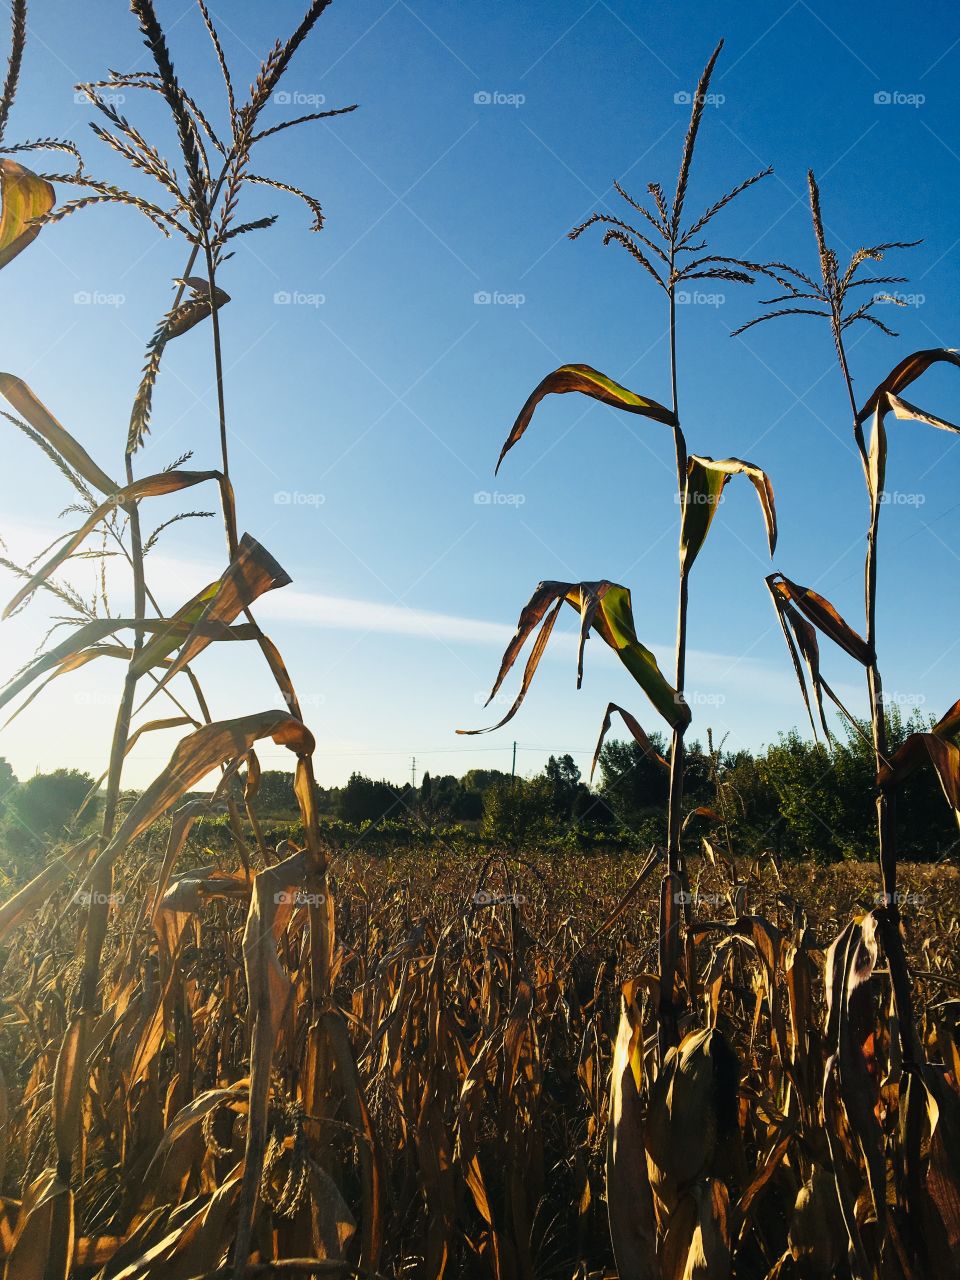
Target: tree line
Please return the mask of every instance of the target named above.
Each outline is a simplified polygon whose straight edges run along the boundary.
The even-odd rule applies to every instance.
[[[612,740],[601,750],[595,786],[588,786],[571,755],[551,756],[542,772],[530,777],[515,777],[496,769],[471,769],[461,776],[424,774],[419,786],[373,779],[355,771],[342,787],[317,788],[317,804],[324,819],[376,834],[377,829],[417,834],[459,827],[518,848],[556,840],[647,847],[665,840],[669,774],[659,759],[633,741]],[[857,723],[830,743],[810,741],[792,729],[758,752],[725,749],[725,741],[690,742],[685,763],[685,810],[692,837],[713,840],[723,852],[754,856],[770,849],[780,856],[828,861],[874,856],[872,754],[868,725]],[[78,827],[77,813],[93,785],[88,774],[64,769],[18,781],[8,763],[0,758],[0,827],[9,871]],[[958,832],[932,771],[919,771],[905,785],[897,816],[899,845],[906,857],[924,861],[956,852]],[[296,821],[297,808],[289,772],[267,770],[261,774],[255,807],[264,818],[282,822]],[[929,728],[917,712],[906,719],[893,707],[887,716],[891,751],[910,733]],[[86,804],[78,825],[95,818],[97,804]],[[667,750],[666,740],[653,735],[652,744],[661,757]]]

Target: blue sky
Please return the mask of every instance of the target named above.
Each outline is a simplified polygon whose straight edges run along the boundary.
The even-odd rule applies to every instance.
[[[222,312],[233,472],[241,523],[273,552],[295,581],[257,611],[286,656],[317,737],[320,781],[339,784],[354,770],[401,780],[417,768],[459,773],[474,765],[508,767],[515,737],[523,773],[537,769],[550,751],[572,750],[585,768],[608,699],[628,705],[651,730],[656,716],[599,641],[589,644],[583,690],[576,692],[572,611],[516,720],[494,735],[466,740],[453,732],[499,719],[481,704],[521,607],[540,578],[611,579],[632,587],[638,631],[668,672],[675,615],[677,509],[669,430],[570,395],[549,401],[494,480],[497,452],[526,394],[564,361],[588,362],[643,394],[670,398],[662,297],[625,253],[588,235],[571,244],[564,233],[596,209],[626,216],[612,179],[640,195],[652,179],[671,192],[689,109],[682,103],[719,36],[725,37],[687,199],[692,213],[767,163],[777,171],[711,224],[717,251],[815,267],[804,185],[809,165],[820,177],[827,233],[844,257],[863,243],[925,237],[920,248],[887,259],[911,305],[888,313],[899,339],[857,329],[849,351],[860,398],[906,352],[960,342],[955,314],[960,248],[954,209],[960,185],[957,121],[960,20],[954,5],[931,4],[918,22],[892,2],[863,15],[821,2],[740,6],[568,2],[463,6],[427,1],[336,2],[292,66],[271,119],[358,101],[358,112],[265,141],[257,165],[321,198],[328,226],[315,236],[298,202],[251,191],[247,217],[280,212],[276,228],[242,238],[220,281],[234,299]],[[688,684],[694,695],[695,733],[757,748],[804,718],[762,576],[774,567],[825,594],[860,628],[866,501],[828,328],[807,318],[780,322],[729,338],[769,291],[704,280],[699,299],[680,308],[680,408],[692,452],[746,457],[771,473],[782,535],[772,567],[751,488],[733,482],[692,576]],[[117,471],[145,343],[166,307],[186,255],[131,210],[94,208],[49,229],[6,270],[2,367],[24,378],[107,470]],[[935,714],[956,699],[957,559],[953,530],[960,451],[954,437],[914,424],[893,425],[883,526],[879,632],[887,690]],[[56,134],[79,140],[93,172],[137,186],[86,128],[92,110],[74,99],[74,81],[149,65],[130,14],[103,0],[72,6],[33,0],[22,94],[11,117],[9,138]],[[0,748],[21,776],[60,764],[100,771],[121,671],[101,662],[56,684],[4,733]],[[156,470],[191,448],[196,466],[219,465],[207,326],[170,345],[156,398],[153,434],[137,465]],[[22,559],[46,546],[71,495],[64,483],[11,427],[6,437],[0,533]],[[212,519],[175,527],[151,556],[150,579],[171,611],[222,567],[222,536]],[[212,4],[238,84],[245,87],[274,38],[296,25],[300,4]],[[278,701],[253,648],[213,648],[197,665],[218,717],[255,711]],[[180,77],[222,125],[222,86],[194,7],[185,0],[158,0]],[[0,633],[4,671],[15,671],[44,634],[46,604],[39,600]],[[911,398],[956,420],[957,369],[930,373]],[[172,159],[175,137],[155,104],[130,99],[121,106]],[[130,759],[128,781],[143,784],[169,755],[173,738],[154,734]],[[827,678],[861,710],[865,700],[855,664],[828,653]],[[67,576],[86,589],[93,570],[81,561]],[[286,764],[283,751],[264,751],[264,766]],[[157,500],[158,522],[177,505]]]

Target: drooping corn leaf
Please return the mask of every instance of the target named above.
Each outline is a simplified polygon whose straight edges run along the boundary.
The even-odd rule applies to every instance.
[[[497,472],[506,454],[519,440],[527,429],[537,406],[547,395],[578,392],[617,408],[644,416],[670,426],[676,426],[677,422],[675,414],[657,401],[634,393],[586,364],[571,364],[562,366],[545,377],[530,395],[521,410],[500,453],[495,471]]]
[[[656,708],[671,727],[689,724],[690,710],[683,698],[669,684],[660,671],[653,654],[640,643],[636,635],[629,590],[606,580],[596,582],[574,583],[550,581],[540,583],[521,613],[516,633],[508,645],[487,704],[494,698],[529,636],[543,619],[543,624],[528,658],[517,700],[498,724],[482,730],[458,730],[462,735],[489,732],[507,723],[516,713],[523,701],[564,601],[577,610],[581,617],[578,663],[578,688],[582,671],[583,648],[590,630],[594,630],[617,654]]]
[[[87,1058],[92,1016],[88,1011],[75,1014],[65,1033],[55,1068],[53,1098],[54,1129],[59,1169],[68,1170],[79,1131],[80,1112],[87,1084]]]
[[[73,1192],[67,1183],[62,1180],[54,1169],[47,1169],[29,1185],[22,1205],[15,1239],[5,1270],[5,1280],[67,1280],[71,1272],[76,1239]]]
[[[0,392],[22,418],[48,442],[80,476],[102,492],[113,495],[119,487],[93,460],[82,446],[59,422],[39,400],[29,386],[19,378],[11,374],[0,372]]]
[[[925,763],[931,764],[935,771],[947,801],[960,821],[960,748],[938,724],[932,732],[916,733],[908,736],[901,746],[879,770],[877,783],[883,788],[890,789],[895,788]]]
[[[820,630],[864,666],[869,666],[874,656],[866,641],[844,621],[832,604],[810,588],[800,586],[779,573],[774,573],[766,579],[771,592],[796,605],[802,614]]]
[[[53,677],[76,669],[97,656],[129,657],[130,651],[126,646],[104,646],[98,641],[121,630],[139,628],[147,633],[160,635],[160,648],[170,652],[185,639],[197,622],[187,617],[182,620],[168,619],[152,619],[138,620],[131,618],[96,619],[80,626],[66,639],[43,654],[7,684],[0,694],[0,709],[38,677],[48,671],[56,669]],[[247,624],[229,626],[215,622],[201,624],[212,640],[248,640],[256,637],[256,628]],[[163,654],[153,650],[153,661],[143,666],[143,671],[163,663]]]
[[[653,654],[640,643],[637,637],[633,617],[630,589],[609,582],[603,594],[595,625],[598,634],[612,647],[663,718],[673,729],[690,724],[691,712],[682,695],[672,688],[661,673]]]
[[[862,423],[879,408],[882,412],[886,412],[887,398],[890,394],[896,396],[935,363],[946,362],[960,366],[960,351],[946,348],[933,348],[915,352],[901,360],[881,382],[864,403],[858,414],[858,420]]]
[[[953,741],[960,747],[960,742],[956,741],[960,735],[960,699],[951,706],[951,707],[937,722],[934,726],[932,732]]]
[[[168,765],[140,795],[128,812],[110,842],[96,860],[91,874],[110,866],[122,850],[207,774],[220,765],[243,757],[256,740],[267,737],[299,754],[311,754],[315,746],[312,734],[302,723],[284,710],[271,710],[242,717],[208,724],[180,741],[172,754]]]
[[[233,1257],[234,1273],[243,1275],[248,1258],[268,1136],[268,1112],[271,1071],[277,1034],[295,985],[281,965],[277,953],[279,931],[289,918],[297,891],[305,885],[309,868],[305,850],[256,875],[243,940],[243,956],[248,992],[248,1017],[250,1041],[250,1087],[244,1170]]]
[[[876,1086],[870,1074],[863,1046],[868,1035],[872,1036],[875,1019],[872,977],[878,960],[877,922],[872,912],[859,921],[853,920],[828,948],[825,964],[827,1006],[827,1048],[829,1055],[824,1078],[836,1072],[839,1097],[846,1112],[851,1131],[860,1147],[867,1170],[869,1188],[878,1222],[882,1227],[886,1213],[886,1183],[882,1133],[876,1115]]]
[[[127,503],[139,501],[143,498],[169,494],[212,479],[221,480],[220,471],[168,471],[142,478],[116,492],[112,497],[95,509],[80,528],[66,538],[44,564],[18,591],[1,615],[5,619],[53,573],[68,558],[76,551],[91,532],[110,512]]]
[[[4,267],[30,244],[40,234],[41,224],[31,221],[48,212],[55,204],[55,193],[50,183],[8,158],[0,159],[0,198],[2,205],[0,212],[0,270]]]
[[[138,676],[158,665],[181,645],[218,591],[222,579],[217,579],[205,587],[176,611],[168,621],[169,633],[161,632],[142,649],[135,665],[135,669]]]
[[[657,750],[650,739],[634,716],[627,710],[611,702],[607,707],[592,761],[589,778],[592,783],[595,771],[606,736],[611,727],[613,714],[619,714],[637,744],[642,748],[643,752],[664,769],[669,771],[669,764]]]
[[[30,881],[0,905],[0,944],[4,943],[9,934],[25,921],[33,911],[44,903],[58,887],[65,883],[73,871],[86,864],[97,848],[97,838],[93,837],[77,843],[52,860]]]
[[[683,498],[681,529],[681,571],[688,573],[705,539],[721,499],[723,490],[733,475],[745,474],[756,489],[763,513],[771,557],[775,551],[777,536],[776,512],[772,485],[766,473],[754,464],[735,458],[716,460],[691,454],[688,459],[687,477]]]
[[[945,347],[918,351],[903,359],[881,382],[863,405],[857,416],[860,424],[872,417],[871,433],[868,447],[867,476],[873,516],[875,521],[883,491],[887,450],[885,419],[887,413],[892,411],[899,420],[916,420],[940,429],[956,433],[960,428],[903,400],[898,394],[936,363],[945,362],[960,366],[960,352]]]
[[[292,580],[259,541],[244,533],[234,557],[180,648],[175,660],[151,693],[151,699],[178,673],[212,642],[208,624],[214,623],[225,627],[230,626],[242,611],[265,592],[288,585]]]
[[[611,1240],[619,1275],[626,1280],[656,1280],[659,1274],[656,1258],[656,1226],[644,1152],[643,1079],[643,1021],[634,999],[634,983],[627,982],[622,990],[620,1022],[614,1049],[610,1086],[607,1132],[606,1173],[607,1206]]]

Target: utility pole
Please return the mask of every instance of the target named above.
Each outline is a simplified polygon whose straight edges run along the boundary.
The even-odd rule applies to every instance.
[[[516,773],[516,762],[517,742],[513,741],[512,761],[511,778],[512,786]]]
[[[416,789],[416,757],[414,756],[411,763],[411,784],[414,790]]]

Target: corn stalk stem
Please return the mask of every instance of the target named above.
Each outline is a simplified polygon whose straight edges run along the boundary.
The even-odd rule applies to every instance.
[[[684,737],[685,725],[674,726],[672,738],[667,823],[667,868],[661,891],[659,930],[660,992],[658,1016],[658,1034],[661,1060],[677,1038],[676,1011],[673,998],[674,981],[679,954],[680,933],[675,890],[682,884],[681,833],[684,761]],[[668,289],[670,362],[672,403],[675,420],[674,435],[678,495],[681,515],[681,533],[687,466],[686,444],[679,421],[676,335],[677,331],[675,287],[672,282]],[[677,626],[675,649],[675,689],[679,700],[684,687],[688,604],[688,575],[681,566],[679,582]],[[676,245],[671,245],[670,276],[672,281]]]
[[[876,794],[879,869],[885,906],[881,916],[881,935],[889,966],[896,1008],[901,1051],[905,1065],[916,1062],[921,1054],[915,1030],[907,963],[900,931],[900,915],[897,896],[897,869],[894,795],[878,786]],[[866,641],[872,657],[866,671],[875,769],[876,774],[888,757],[888,742],[882,683],[878,662],[876,612],[880,495],[870,496],[868,457],[858,413],[852,379],[847,361],[838,314],[835,306],[832,326],[840,367],[852,414],[854,436],[867,481],[871,510],[865,561],[865,603]]]

